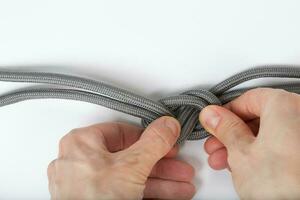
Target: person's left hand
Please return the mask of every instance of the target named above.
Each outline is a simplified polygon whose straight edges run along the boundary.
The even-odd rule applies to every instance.
[[[171,199],[191,199],[195,192],[194,186],[191,182],[194,175],[194,171],[193,167],[185,162],[175,159],[178,151],[178,147],[173,147],[180,132],[180,125],[176,119],[169,117],[163,117],[151,123],[144,131],[138,127],[121,123],[103,123],[83,128],[75,129],[61,139],[59,147],[59,153],[58,158],[50,163],[48,169],[49,188],[52,199],[114,199],[118,200],[123,199],[128,199],[132,200],[146,198]]]

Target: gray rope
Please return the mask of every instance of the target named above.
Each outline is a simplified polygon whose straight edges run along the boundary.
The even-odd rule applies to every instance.
[[[176,143],[181,143],[186,140],[197,140],[205,138],[210,135],[202,127],[198,120],[199,112],[209,104],[222,105],[230,101],[239,96],[248,90],[256,87],[238,89],[232,90],[232,88],[244,82],[254,79],[267,77],[282,78],[300,78],[300,67],[294,66],[287,66],[275,65],[273,66],[263,66],[250,69],[237,74],[226,79],[208,90],[200,89],[187,91],[175,96],[167,97],[157,101],[151,100],[130,92],[126,90],[115,87],[102,82],[74,76],[61,74],[42,72],[26,72],[14,71],[7,69],[0,69],[0,81],[17,82],[40,83],[52,85],[57,85],[62,88],[55,88],[50,86],[46,88],[25,89],[13,92],[0,96],[0,106],[4,106],[26,100],[35,99],[51,98],[77,100],[91,103],[99,105],[135,116],[142,119],[142,125],[145,127],[154,120],[165,115],[176,117],[181,124],[182,128],[180,136]],[[300,82],[293,82],[284,84],[270,85],[266,87],[279,88],[292,92],[300,93]]]

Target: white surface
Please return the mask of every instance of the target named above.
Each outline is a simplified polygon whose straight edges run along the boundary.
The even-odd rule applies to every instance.
[[[257,64],[286,63],[300,63],[300,55],[299,1],[254,0],[248,1],[121,1],[29,0],[25,1],[7,0],[0,0],[0,65],[14,67],[19,66],[37,70],[70,73],[106,81],[154,99],[179,92],[188,89],[212,85],[237,72]],[[54,100],[34,100],[0,108],[1,135],[0,146],[1,167],[0,174],[0,199],[48,199],[46,169],[48,164],[57,154],[58,140],[66,133],[73,128],[98,122],[114,120],[137,121],[137,119],[97,106],[81,102]],[[193,164],[197,172],[196,180],[198,191],[194,199],[237,199],[229,175],[226,171],[216,172],[208,168],[201,141],[187,142],[181,151],[181,156]],[[23,84],[0,83],[1,93],[27,85]]]

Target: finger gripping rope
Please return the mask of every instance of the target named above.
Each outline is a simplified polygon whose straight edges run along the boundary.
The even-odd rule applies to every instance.
[[[300,68],[295,66],[289,66],[275,65],[273,66],[263,66],[250,69],[232,76],[216,85],[208,90],[200,89],[186,91],[176,96],[167,97],[162,99],[157,102],[130,92],[126,90],[109,85],[105,83],[93,80],[69,75],[43,72],[24,72],[0,69],[0,81],[38,83],[49,84],[49,88],[42,87],[31,89],[25,89],[13,92],[0,96],[0,106],[3,106],[26,100],[48,98],[66,99],[83,101],[99,105],[135,116],[142,119],[142,125],[145,127],[154,120],[165,115],[176,117],[179,121],[182,127],[180,136],[176,143],[181,143],[186,140],[197,140],[205,138],[210,135],[203,128],[199,122],[198,117],[200,111],[205,107],[212,104],[218,105],[222,105],[241,95],[246,91],[255,87],[232,90],[230,89],[246,81],[253,79],[266,77],[283,78],[300,78]],[[269,87],[284,89],[291,92],[300,93],[300,83],[295,82],[293,83],[270,85]],[[53,87],[58,84],[59,88]]]

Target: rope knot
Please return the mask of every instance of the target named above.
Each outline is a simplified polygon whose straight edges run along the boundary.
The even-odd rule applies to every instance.
[[[178,119],[182,127],[180,135],[176,143],[181,143],[187,139],[190,140],[196,140],[204,138],[208,136],[208,134],[202,127],[198,119],[198,116],[201,110],[208,105],[214,104],[216,105],[220,105],[222,104],[218,97],[210,91],[201,89],[191,90],[182,93],[178,95],[174,96],[167,97],[158,101],[162,104],[167,108],[169,112],[168,114]],[[152,122],[145,119],[141,120],[144,127],[145,127]]]

